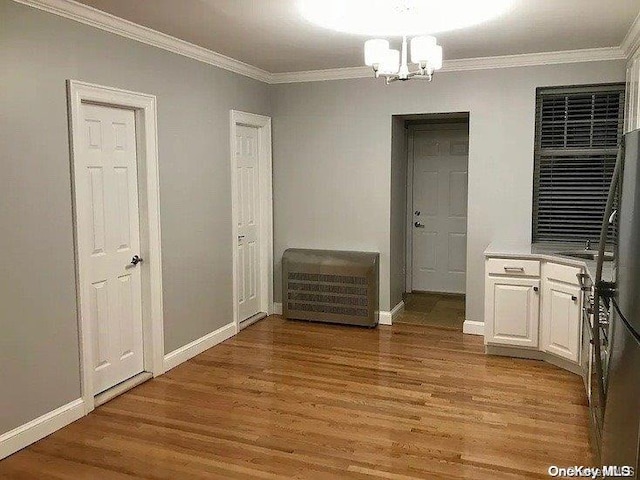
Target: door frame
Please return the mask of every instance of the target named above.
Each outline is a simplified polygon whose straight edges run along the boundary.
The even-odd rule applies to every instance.
[[[80,182],[79,173],[75,168],[76,148],[80,141],[81,129],[81,108],[83,103],[134,110],[136,131],[136,147],[138,174],[141,254],[145,260],[141,265],[142,295],[143,345],[144,371],[152,373],[154,377],[164,373],[163,360],[164,356],[163,305],[159,181],[157,134],[157,102],[155,96],[73,80],[67,80],[68,101],[73,224],[76,273],[76,286],[80,349],[81,393],[86,414],[95,408],[95,397],[93,392],[92,335],[88,314],[89,300],[82,287],[87,267],[82,260],[84,252],[82,244],[79,240],[78,210],[77,206],[81,201],[76,185]]]
[[[235,142],[237,126],[246,126],[258,128],[258,153],[260,214],[260,265],[261,311],[269,315],[274,314],[273,291],[273,228],[272,145],[271,118],[267,116],[231,110],[230,115],[230,165],[232,217],[232,264],[233,318],[236,334],[240,329],[238,301],[237,273],[238,263],[237,247],[238,225],[237,184],[237,165],[235,153]]]
[[[407,141],[407,165],[406,199],[407,203],[406,210],[405,267],[405,293],[411,293],[413,290],[413,224],[414,220],[413,199],[414,165],[414,136],[417,131],[429,131],[458,130],[466,127],[468,133],[470,130],[470,119],[468,118],[457,122],[448,122],[410,125],[408,128]],[[467,220],[466,231],[468,236],[469,217],[467,211]],[[467,155],[467,172],[469,167],[469,152]],[[467,190],[469,186],[469,178],[467,174]],[[468,264],[468,260],[465,269],[465,277]],[[470,134],[468,142],[470,148]],[[467,209],[468,207],[468,198],[467,200]]]

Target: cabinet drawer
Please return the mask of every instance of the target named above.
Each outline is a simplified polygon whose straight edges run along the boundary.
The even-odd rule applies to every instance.
[[[583,269],[580,267],[570,266],[553,263],[545,263],[543,268],[545,279],[553,280],[574,285],[580,285],[578,274],[582,273]]]
[[[500,259],[492,258],[487,260],[486,269],[487,274],[492,275],[526,276],[540,277],[540,262],[536,260],[506,259]]]

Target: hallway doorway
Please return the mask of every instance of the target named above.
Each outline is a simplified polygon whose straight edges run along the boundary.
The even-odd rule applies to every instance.
[[[405,311],[397,317],[396,323],[419,325],[462,331],[465,318],[465,295],[461,294],[449,294],[425,292],[413,292],[404,294]]]

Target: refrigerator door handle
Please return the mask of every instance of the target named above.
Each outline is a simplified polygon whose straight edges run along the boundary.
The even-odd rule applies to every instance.
[[[608,194],[606,206],[601,227],[600,238],[598,249],[596,272],[594,283],[594,303],[596,312],[600,304],[600,298],[605,295],[601,294],[602,285],[602,274],[606,242],[608,235],[609,225],[608,221],[613,209],[615,198],[616,189],[620,180],[620,174],[622,170],[622,164],[624,156],[624,138],[619,148],[610,188]],[[594,386],[594,393],[596,400],[599,405],[604,405],[605,399],[604,385],[602,385],[604,375],[604,367],[601,356],[601,329],[598,315],[594,314],[592,330],[593,338],[593,352],[595,360],[593,367],[597,379],[601,379]]]
[[[602,274],[604,259],[604,255],[609,226],[608,220],[613,217],[612,213],[615,200],[615,195],[619,180],[620,174],[622,170],[622,163],[624,156],[625,147],[623,139],[618,150],[617,157],[610,188],[608,194],[602,225],[598,250],[595,284],[596,295],[602,278]]]

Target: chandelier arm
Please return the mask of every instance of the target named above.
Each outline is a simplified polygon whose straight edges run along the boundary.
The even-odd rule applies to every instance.
[[[433,75],[426,74],[424,75],[417,75],[412,78],[424,80],[431,82],[433,79]]]
[[[408,56],[407,38],[405,34],[402,41],[402,61],[399,72],[399,76],[401,79],[405,79],[409,78]]]

